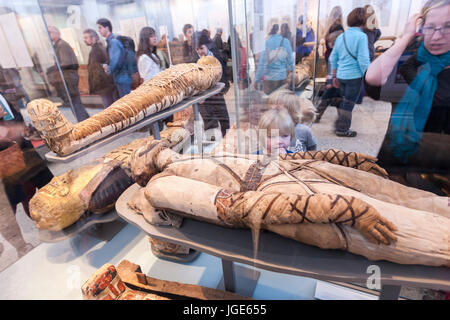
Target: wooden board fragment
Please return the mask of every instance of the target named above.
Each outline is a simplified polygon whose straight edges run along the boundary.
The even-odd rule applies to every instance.
[[[159,294],[165,294],[178,296],[181,299],[217,300],[252,300],[252,299],[228,292],[204,287],[198,285],[184,284],[176,282],[161,280],[149,277],[142,273],[141,267],[126,260],[124,260],[116,267],[120,278],[125,284],[130,286],[137,290],[141,290],[152,293]]]

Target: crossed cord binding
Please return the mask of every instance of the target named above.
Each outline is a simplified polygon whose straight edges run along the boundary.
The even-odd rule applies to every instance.
[[[296,153],[294,154],[280,155],[281,160],[316,160],[325,161],[330,163],[348,167],[372,173],[385,178],[389,177],[388,173],[382,168],[375,163],[379,160],[376,158],[368,155],[364,155],[356,152],[346,152],[334,149],[324,151],[304,152]]]
[[[143,112],[146,117],[146,107],[156,104],[156,113],[168,107],[167,105],[161,105],[165,98],[169,98],[171,106],[178,101],[174,98],[182,94],[184,98],[195,92],[201,91],[212,86],[217,78],[220,79],[221,73],[221,68],[217,65],[181,64],[167,69],[156,77],[144,83],[138,88],[116,102],[106,109],[75,125],[73,132],[73,140],[79,140],[91,135],[98,131],[100,132],[110,125],[114,126],[116,131],[124,127],[122,123],[131,124],[131,120]]]
[[[265,165],[259,162],[250,167],[243,182],[233,170],[213,157],[211,160],[225,169],[237,179],[241,187],[241,192],[235,192],[222,189],[217,196],[215,202],[219,219],[227,225],[239,228],[245,227],[256,228],[260,226],[309,223],[342,224],[355,228],[369,241],[376,244],[382,243],[388,245],[397,241],[397,237],[392,233],[398,230],[394,224],[379,214],[373,206],[357,198],[349,196],[321,194],[317,193],[306,196],[295,194],[287,194],[255,191],[262,177],[259,171]],[[280,157],[285,160],[311,159],[317,161],[325,161],[369,172],[374,170],[383,176],[387,176],[386,172],[375,164],[375,158],[354,153],[347,153],[335,150],[330,150],[325,152],[321,151],[313,153],[309,152]],[[153,141],[144,148],[136,152],[132,157],[144,157],[148,172],[140,172],[142,176],[133,172],[135,179],[139,177],[142,183],[161,171],[157,169],[156,160],[160,152],[166,148],[163,143]],[[173,160],[169,159],[163,166],[164,167]],[[160,174],[155,178],[164,176]],[[340,184],[334,180],[333,183]]]
[[[397,241],[397,237],[392,233],[397,230],[395,225],[380,215],[373,206],[355,197],[338,195],[318,194],[304,196],[295,194],[267,193],[258,191],[234,192],[223,189],[219,193],[216,199],[216,206],[219,219],[227,225],[239,228],[247,227],[252,228],[258,228],[270,225],[299,224],[307,223],[344,224],[359,230],[367,240],[373,243],[389,245]]]

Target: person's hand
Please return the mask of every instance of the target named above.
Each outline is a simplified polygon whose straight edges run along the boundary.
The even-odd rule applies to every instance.
[[[25,133],[25,127],[23,123],[14,124],[13,123],[9,124],[0,126],[0,138],[12,140],[18,142],[16,143],[21,143],[22,140]]]
[[[0,126],[0,143],[3,143],[4,140],[7,140],[8,136],[9,130],[6,126]]]
[[[25,124],[23,123],[19,123],[12,126],[11,125],[10,132],[10,138],[15,141],[19,143],[23,138],[25,134]]]
[[[7,115],[9,113],[6,112],[2,109],[0,109],[0,119],[1,119]]]
[[[333,78],[332,82],[333,86],[333,87],[338,88],[340,87],[340,84],[338,79],[337,78]]]
[[[419,22],[422,24],[424,21],[424,20],[421,14],[415,14],[409,19],[405,26],[403,36],[411,40],[415,37],[417,29]]]

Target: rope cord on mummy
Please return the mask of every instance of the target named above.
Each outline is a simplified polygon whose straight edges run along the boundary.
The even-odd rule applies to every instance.
[[[450,245],[448,238],[450,223],[447,205],[448,199],[416,189],[406,187],[386,178],[387,173],[376,164],[376,159],[371,156],[334,150],[301,153],[269,159],[255,155],[226,154],[202,157],[176,154],[161,143],[153,141],[135,151],[131,158],[131,168],[133,180],[143,187],[135,197],[147,202],[151,210],[144,219],[153,225],[151,216],[163,212],[171,212],[180,216],[232,228],[248,228],[256,230],[268,230],[300,242],[326,249],[339,249],[362,255],[371,260],[384,260],[404,264],[415,264],[450,267]]]
[[[149,180],[154,181],[171,174],[163,171],[170,165],[187,159],[200,160],[210,161],[232,175],[238,181],[240,192],[224,189],[218,193],[215,203],[219,219],[228,226],[253,228],[257,225],[317,223],[345,224],[358,229],[370,242],[388,245],[396,241],[396,237],[393,233],[396,229],[395,225],[381,216],[372,206],[357,198],[338,195],[316,194],[306,196],[258,191],[256,190],[262,181],[262,175],[257,174],[271,162],[262,163],[259,159],[254,165],[250,166],[244,179],[238,178],[234,170],[218,160],[223,156],[217,156],[202,158],[181,156],[169,157],[163,164],[158,159],[161,152],[167,149],[167,144],[154,141],[139,149],[132,156],[132,174],[135,181],[145,186]],[[357,153],[351,153],[335,150],[313,152],[304,152],[286,156],[280,156],[281,160],[287,161],[298,160],[311,160],[323,161],[377,174],[382,177],[387,176],[387,172],[376,164],[376,158]],[[318,172],[320,176],[333,183],[341,183],[336,179],[330,178],[327,174]],[[305,164],[305,169],[317,171]],[[283,175],[284,170],[280,167]],[[254,181],[257,176],[258,180]]]

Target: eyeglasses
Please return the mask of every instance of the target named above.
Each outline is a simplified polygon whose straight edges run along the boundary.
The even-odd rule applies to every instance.
[[[425,35],[431,35],[435,33],[437,31],[441,31],[439,32],[443,35],[447,35],[450,34],[450,25],[448,25],[438,28],[431,26],[422,28],[422,33]]]

